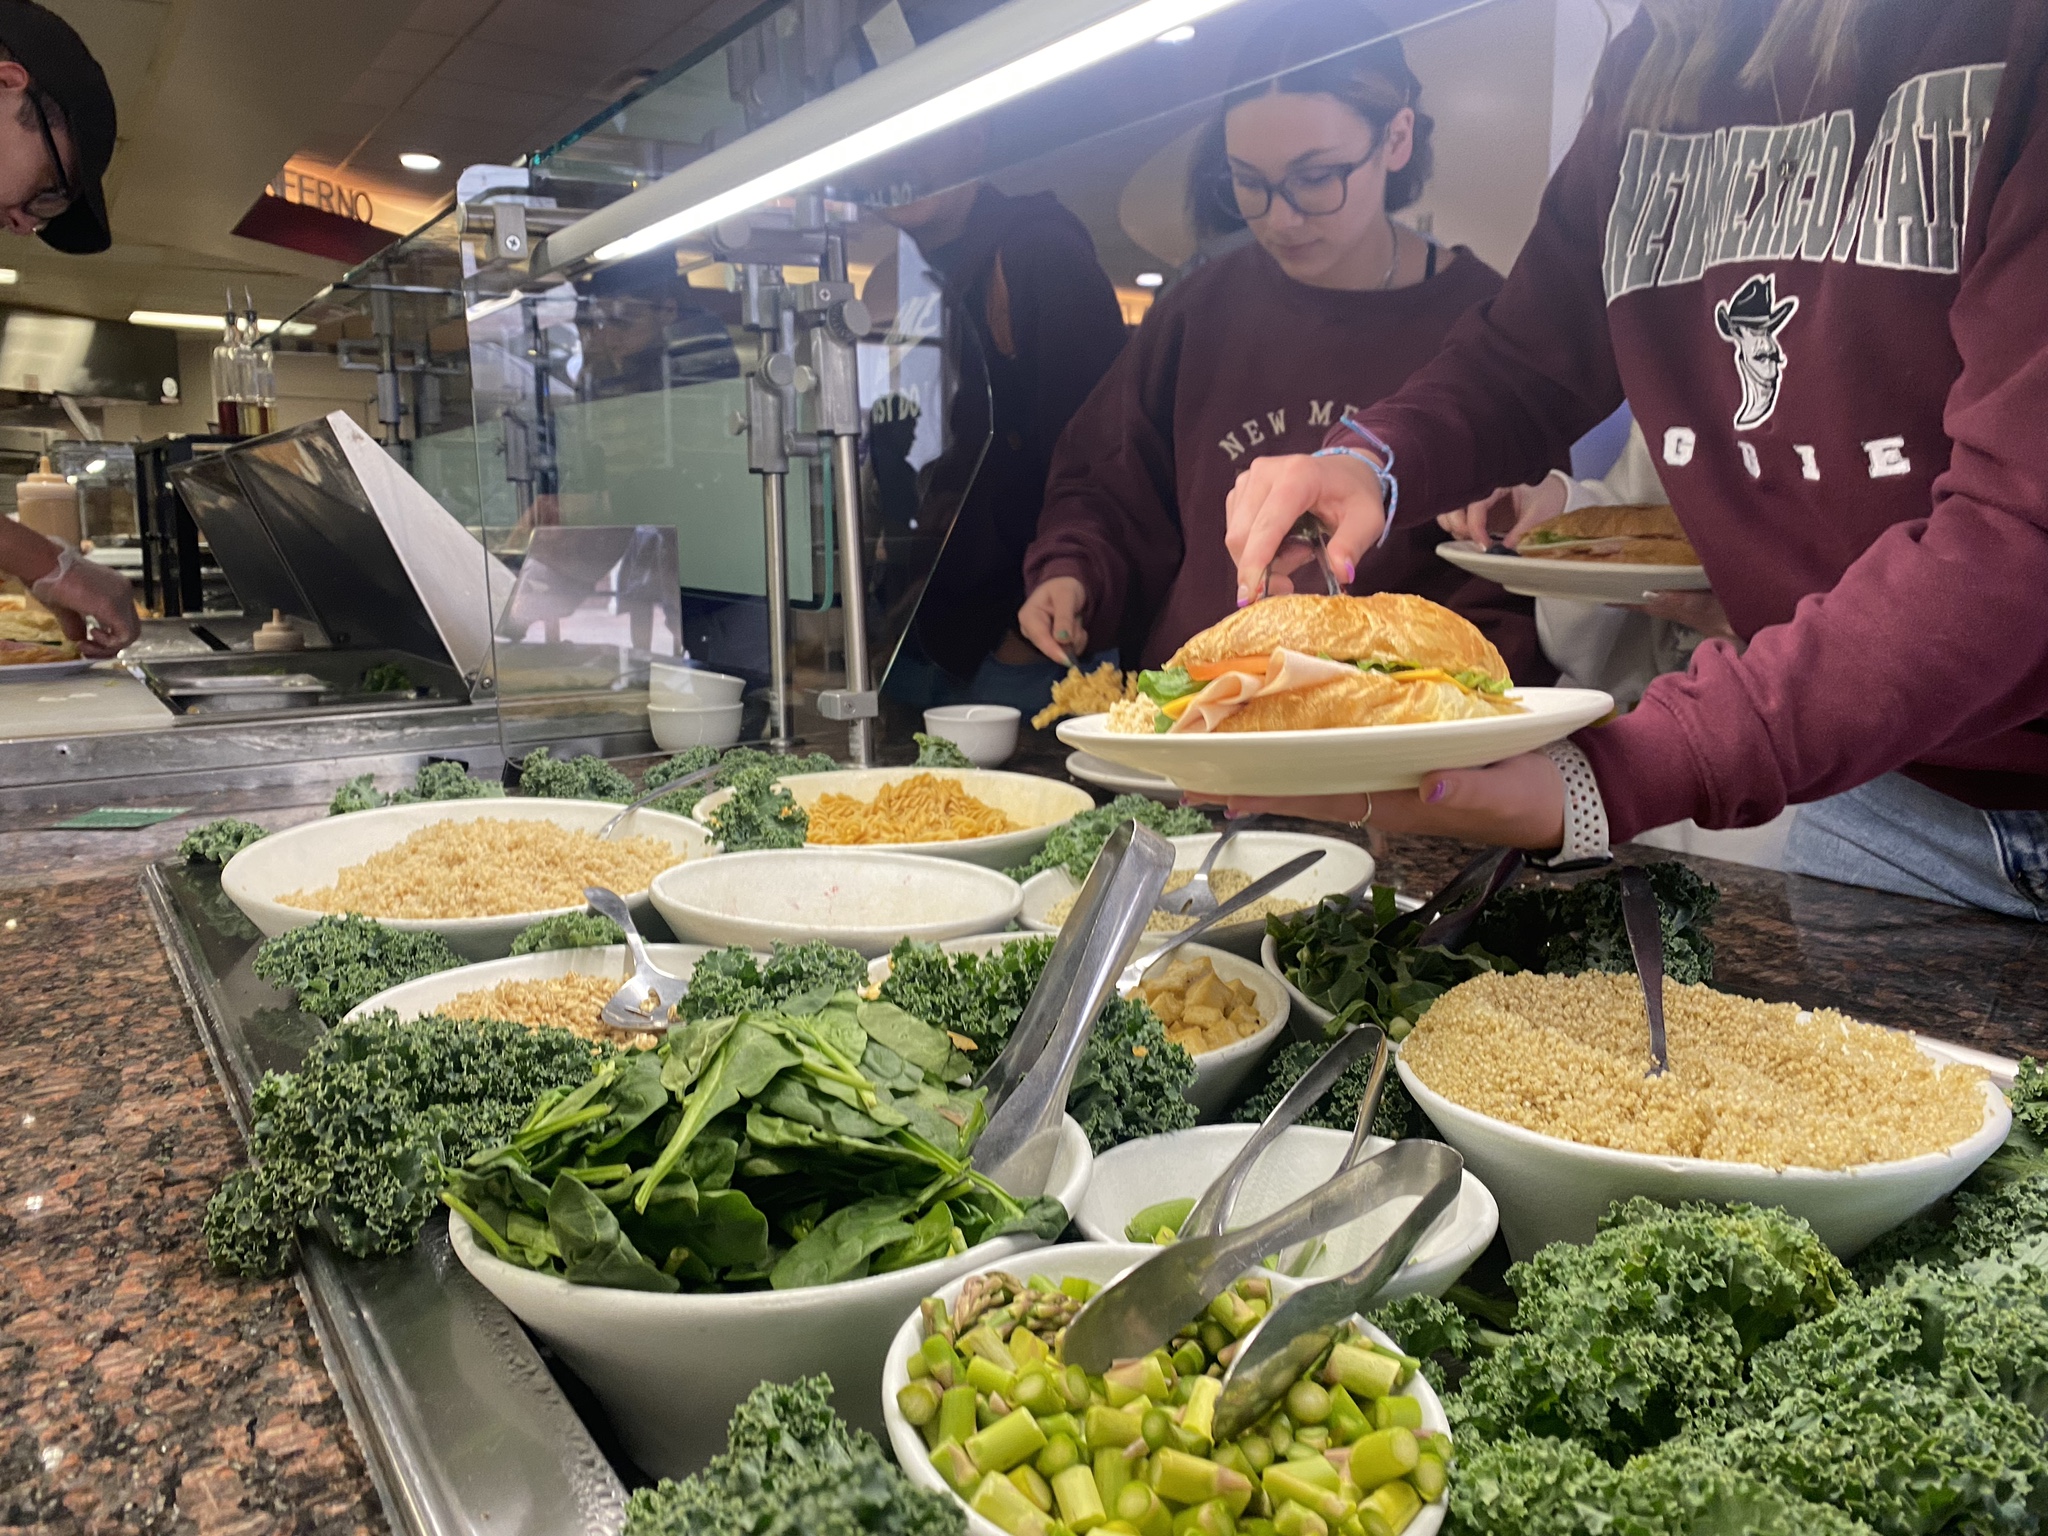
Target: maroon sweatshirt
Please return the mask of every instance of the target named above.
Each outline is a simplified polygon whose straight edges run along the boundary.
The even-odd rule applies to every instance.
[[[1402,523],[1415,523],[1499,485],[1523,481],[1627,396],[1676,508],[1747,651],[1716,641],[1696,651],[1689,673],[1658,678],[1634,713],[1578,737],[1596,772],[1616,840],[1688,816],[1710,827],[1745,826],[1896,769],[1979,808],[2048,808],[2048,125],[2048,0],[1895,0],[1865,32],[1857,69],[1819,84],[1806,64],[1781,64],[1774,89],[1713,88],[1690,132],[1623,131],[1619,107],[1651,36],[1642,17],[1609,49],[1588,121],[1545,195],[1538,223],[1502,291],[1404,391],[1362,416],[1396,450]]]
[[[1092,646],[1121,645],[1126,662],[1156,667],[1189,637],[1235,611],[1236,579],[1224,543],[1226,497],[1240,472],[1257,456],[1312,451],[1342,414],[1388,395],[1436,352],[1459,317],[1500,288],[1500,276],[1463,248],[1424,283],[1387,292],[1332,291],[1289,280],[1263,250],[1252,244],[1198,269],[1160,299],[1121,356],[1067,427],[1055,454],[1043,512],[1023,569],[1027,590],[1054,576],[1075,576],[1090,594],[1085,621]],[[1521,682],[1555,680],[1537,645],[1532,604],[1461,572],[1431,553],[1445,536],[1433,524],[1398,530],[1382,549],[1360,561],[1353,591],[1412,591],[1459,610],[1487,632]]]

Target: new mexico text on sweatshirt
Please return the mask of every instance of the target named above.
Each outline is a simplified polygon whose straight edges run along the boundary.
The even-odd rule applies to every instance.
[[[1594,765],[1616,839],[1691,815],[1705,826],[1745,826],[1896,769],[1980,808],[2048,808],[2048,146],[2048,4],[2041,0],[1893,0],[1840,78],[1816,82],[1806,64],[1780,66],[1774,86],[1713,88],[1688,131],[1624,129],[1620,106],[1651,35],[1642,16],[1609,50],[1586,125],[1545,195],[1537,226],[1499,297],[1468,320],[1436,362],[1361,419],[1396,449],[1403,523],[1419,521],[1500,485],[1525,481],[1628,396],[1675,507],[1747,652],[1717,641],[1699,648],[1689,672],[1657,679],[1635,712],[1578,738]]]

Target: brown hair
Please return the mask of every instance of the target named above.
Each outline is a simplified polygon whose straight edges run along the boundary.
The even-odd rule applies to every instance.
[[[1224,120],[1233,107],[1266,94],[1330,94],[1372,127],[1376,151],[1392,119],[1405,107],[1414,111],[1413,148],[1407,165],[1387,175],[1385,206],[1391,213],[1417,201],[1431,175],[1433,120],[1420,109],[1421,84],[1409,68],[1402,45],[1385,22],[1369,9],[1337,0],[1304,0],[1266,21],[1238,57],[1231,75],[1232,88],[1194,155],[1189,199],[1199,228],[1219,224],[1234,228],[1229,211],[1205,206],[1204,189],[1224,174]]]
[[[1883,0],[1749,0],[1642,0],[1653,25],[1653,41],[1633,79],[1623,112],[1627,126],[1668,128],[1696,122],[1707,87],[1739,66],[1739,82],[1748,87],[1768,82],[1779,63],[1808,62],[1823,80],[1854,63],[1859,25]]]

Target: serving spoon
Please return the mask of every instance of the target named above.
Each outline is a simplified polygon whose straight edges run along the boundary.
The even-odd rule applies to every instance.
[[[718,771],[720,765],[716,763],[653,789],[648,789],[626,804],[603,824],[594,835],[600,840],[607,840],[629,814],[652,801],[693,786],[710,778]]]
[[[1205,915],[1215,910],[1219,902],[1210,884],[1211,872],[1221,852],[1246,827],[1239,825],[1228,828],[1216,838],[1188,883],[1179,890],[1163,895],[1158,909],[1174,915]]]
[[[600,1020],[611,1028],[637,1033],[665,1030],[671,1022],[674,1008],[688,990],[688,982],[654,966],[625,901],[609,889],[592,886],[584,892],[589,909],[619,925],[635,969],[600,1010]]]
[[[1660,908],[1646,872],[1640,866],[1628,865],[1619,870],[1621,902],[1626,932],[1644,996],[1652,1066],[1645,1076],[1652,1078],[1664,1076],[1669,1067],[1663,1003],[1663,947]]]

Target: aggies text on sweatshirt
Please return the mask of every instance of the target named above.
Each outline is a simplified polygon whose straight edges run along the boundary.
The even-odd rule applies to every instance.
[[[1688,673],[1659,677],[1634,713],[1577,738],[1593,763],[1616,840],[1689,816],[1710,827],[1745,826],[1896,769],[1980,808],[2048,808],[2048,33],[2048,0],[1892,0],[1864,30],[1855,68],[1821,83],[1806,64],[1780,66],[1774,86],[1716,88],[1684,131],[1624,130],[1619,109],[1651,35],[1642,17],[1609,49],[1589,118],[1546,193],[1537,225],[1498,298],[1471,318],[1431,367],[1361,419],[1396,450],[1403,523],[1423,520],[1500,485],[1526,481],[1627,396],[1657,458],[1659,473],[1747,652],[1717,641],[1700,647]]]
[[[1055,453],[1036,537],[1025,558],[1025,589],[1061,574],[1079,579],[1090,596],[1084,619],[1091,646],[1122,645],[1125,666],[1157,666],[1189,637],[1235,611],[1235,574],[1224,544],[1225,500],[1238,475],[1258,456],[1311,451],[1344,413],[1390,394],[1437,351],[1461,315],[1500,288],[1500,276],[1463,248],[1422,283],[1380,293],[1321,289],[1294,282],[1255,244],[1201,266],[1166,293],[1066,429]],[[1519,681],[1548,682],[1556,676],[1537,646],[1532,603],[1463,573],[1431,553],[1444,536],[1433,524],[1401,532],[1359,563],[1354,591],[1412,591],[1461,611],[1489,635]]]

